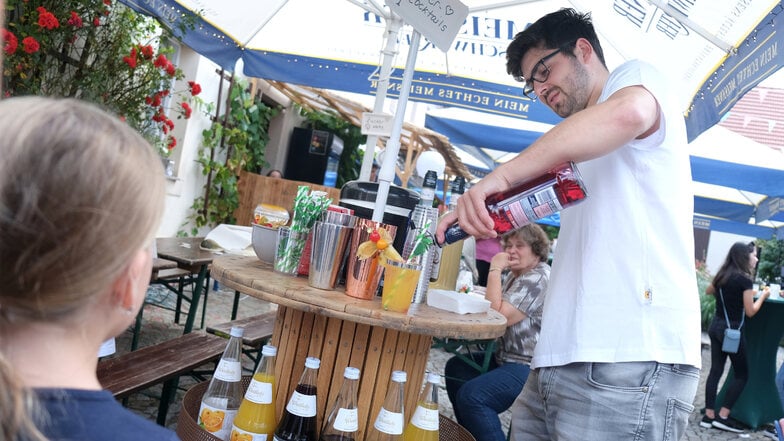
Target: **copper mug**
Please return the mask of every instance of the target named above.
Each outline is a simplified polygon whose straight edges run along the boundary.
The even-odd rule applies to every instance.
[[[393,240],[396,233],[396,226],[385,224],[368,219],[359,218],[351,236],[350,249],[350,254],[348,260],[346,279],[346,294],[352,297],[363,299],[372,299],[378,290],[383,272],[384,268],[379,262],[378,258],[375,256],[362,260],[358,259],[357,255],[357,251],[360,244],[370,240],[370,233],[376,229],[381,227],[386,228]]]

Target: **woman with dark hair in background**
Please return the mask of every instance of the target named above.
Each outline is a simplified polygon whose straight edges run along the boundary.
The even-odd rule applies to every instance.
[[[755,302],[754,297],[752,274],[758,261],[754,244],[738,242],[731,247],[725,260],[706,290],[706,294],[716,296],[715,315],[709,329],[711,345],[711,365],[705,388],[705,414],[699,425],[703,427],[713,427],[732,432],[741,433],[745,430],[743,425],[729,418],[732,407],[745,387],[748,377],[748,364],[744,334],[741,324],[743,316],[752,317],[760,310],[764,301],[770,294],[767,287]],[[734,378],[730,384],[718,415],[715,410],[716,399],[719,381],[724,371],[725,363],[728,355],[734,372]],[[728,319],[733,329],[741,329],[740,344],[736,353],[728,353],[723,351],[724,334]]]

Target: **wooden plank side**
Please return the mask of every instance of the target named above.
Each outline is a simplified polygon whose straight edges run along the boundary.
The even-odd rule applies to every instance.
[[[380,378],[378,374],[379,365],[384,347],[385,338],[388,331],[380,327],[370,327],[370,336],[364,356],[364,360],[351,361],[358,365],[362,364],[362,369],[358,394],[358,406],[359,432],[356,439],[364,439],[369,430],[372,426],[377,413],[377,409],[374,413],[372,406],[376,403],[381,401],[385,398],[379,391],[386,388],[387,379]]]
[[[325,358],[326,362],[333,367],[329,373],[330,383],[327,398],[328,406],[332,406],[339,392],[340,387],[343,381],[343,373],[348,364],[349,357],[352,349],[356,324],[351,322],[340,321],[336,319],[329,319],[333,321],[341,322],[337,330],[340,334],[339,338],[340,344],[335,347],[336,350],[330,354],[325,354],[331,358]],[[325,418],[327,413],[330,410],[325,408]]]
[[[294,322],[293,316],[301,316],[301,313],[292,308],[283,307],[279,306],[279,317],[283,316],[281,331],[281,337],[278,348],[278,354],[276,364],[276,380],[278,380],[276,402],[276,411],[278,421],[282,418],[283,411],[304,367],[301,365],[295,365],[294,360],[296,353],[296,345],[298,333],[298,323]]]
[[[432,339],[430,336],[418,335],[410,335],[407,349],[405,364],[408,375],[409,384],[406,390],[406,402],[407,415],[409,419],[416,407],[417,401],[425,380],[425,373]]]
[[[323,356],[323,345],[326,338],[325,336],[328,318],[324,316],[311,314],[313,317],[313,323],[311,331],[308,352],[309,356],[320,358],[320,366],[317,378],[317,427],[321,428],[327,400],[327,395],[331,382],[331,377],[329,368],[330,364],[326,363]]]

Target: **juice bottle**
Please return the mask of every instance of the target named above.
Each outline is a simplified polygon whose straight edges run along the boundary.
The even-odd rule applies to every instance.
[[[366,439],[368,441],[393,441],[402,439],[405,421],[404,404],[404,387],[407,379],[407,375],[405,371],[393,371],[390,382],[384,402]]]
[[[203,396],[198,416],[198,424],[213,435],[224,440],[228,440],[235,416],[242,400],[241,380],[242,368],[240,359],[241,355],[243,327],[231,327],[230,337],[225,350],[216,368],[208,387]]]
[[[344,379],[333,406],[326,419],[320,435],[320,441],[356,441],[358,428],[357,390],[360,373],[359,369],[352,367],[346,367],[344,371]]]
[[[231,439],[241,439],[249,441],[266,441],[271,439],[276,426],[274,362],[277,351],[276,346],[264,345],[262,349],[261,359],[246,392],[235,419],[231,434]]]
[[[305,368],[299,381],[287,404],[282,417],[278,424],[273,437],[274,441],[316,441],[317,423],[316,419],[317,409],[317,375],[320,364],[320,359],[313,357],[306,357]]]
[[[431,372],[427,374],[425,387],[420,395],[417,405],[412,417],[403,434],[403,441],[438,441],[439,437],[438,391],[437,386],[440,381],[440,375]]]

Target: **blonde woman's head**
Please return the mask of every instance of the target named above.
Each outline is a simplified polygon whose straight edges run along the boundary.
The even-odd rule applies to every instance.
[[[101,292],[105,292],[126,268],[135,254],[150,244],[163,211],[164,183],[161,161],[148,143],[125,123],[91,105],[76,100],[27,97],[0,101],[0,188],[0,326],[31,321],[65,321]]]

